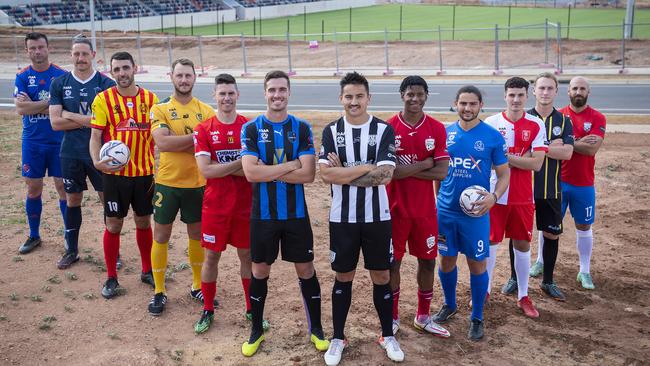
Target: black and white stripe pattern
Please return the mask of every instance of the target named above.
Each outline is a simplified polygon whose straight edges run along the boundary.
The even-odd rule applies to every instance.
[[[327,156],[331,151],[337,154],[342,164],[347,167],[365,164],[388,165],[395,166],[395,141],[393,128],[385,122],[370,115],[368,122],[362,125],[354,125],[347,123],[344,117],[329,124],[323,132],[322,146],[319,162],[328,164]],[[338,223],[367,223],[390,220],[390,212],[388,199],[385,186],[365,187],[332,184],[331,188],[332,202],[330,213],[330,221]]]

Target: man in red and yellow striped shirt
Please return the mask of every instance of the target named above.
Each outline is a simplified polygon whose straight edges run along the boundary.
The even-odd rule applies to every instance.
[[[104,211],[106,218],[106,228],[103,239],[104,253],[108,278],[102,290],[102,297],[109,299],[118,294],[117,263],[120,241],[120,234],[129,206],[133,207],[136,230],[136,240],[140,252],[142,265],[141,281],[154,286],[151,268],[152,231],[151,226],[154,164],[153,143],[151,133],[150,108],[159,101],[155,94],[134,84],[134,76],[137,69],[132,56],[126,52],[117,52],[111,58],[111,74],[116,81],[117,85],[98,94],[94,100],[92,107],[93,114],[91,122],[92,132],[90,144],[90,153],[95,167],[103,173],[104,197]],[[120,140],[130,148],[130,158],[126,165],[118,167],[108,165],[109,158],[100,160],[99,153],[102,144],[111,140]]]

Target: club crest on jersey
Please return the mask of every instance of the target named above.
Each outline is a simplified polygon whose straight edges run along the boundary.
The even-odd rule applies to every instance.
[[[431,249],[435,246],[436,240],[437,239],[433,236],[431,236],[426,239],[426,243],[428,248]]]
[[[46,90],[41,90],[38,95],[39,100],[49,100],[50,96],[49,92]],[[591,124],[590,125],[591,127]]]
[[[201,121],[203,120],[203,116],[202,113],[197,113],[196,116],[197,120]]]
[[[590,132],[592,125],[592,123],[590,122],[584,122],[584,131],[586,132]]]
[[[143,103],[141,104],[140,105],[140,112],[142,113],[146,113],[147,111],[147,106]]]
[[[427,138],[426,140],[425,138],[425,146],[428,152],[434,150],[435,146],[435,139],[431,138]]]
[[[474,149],[477,151],[484,151],[485,147],[484,148],[484,144],[481,140],[477,140],[474,145]]]
[[[368,145],[371,146],[375,146],[377,143],[376,139],[376,135],[369,135],[368,138]]]
[[[344,147],[345,147],[345,137],[343,132],[337,132],[336,140],[337,148]]]
[[[525,141],[529,141],[530,139],[531,131],[529,130],[522,130],[522,140]]]
[[[294,143],[296,140],[296,135],[294,131],[289,131],[288,134],[288,138],[289,142]]]
[[[556,126],[554,127],[553,127],[552,131],[552,135],[555,136],[559,136],[561,133],[561,127],[557,126]]]
[[[172,110],[170,116],[171,114],[171,119],[173,120],[178,119],[178,115],[176,111],[174,110]]]

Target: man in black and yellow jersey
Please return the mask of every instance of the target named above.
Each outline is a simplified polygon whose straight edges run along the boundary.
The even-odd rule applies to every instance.
[[[90,155],[95,168],[103,173],[105,229],[103,240],[104,253],[108,278],[101,292],[104,298],[109,299],[119,294],[117,276],[117,264],[120,242],[120,235],[124,220],[128,213],[129,207],[133,207],[136,230],[136,241],[140,252],[142,268],[141,281],[154,286],[151,270],[151,257],[152,235],[151,224],[154,163],[153,144],[151,133],[150,108],[159,101],[154,93],[138,86],[134,78],[137,67],[132,56],[127,52],[117,52],[110,59],[111,74],[117,85],[97,94],[92,104],[91,137],[89,144]],[[120,140],[130,148],[130,159],[125,165],[117,167],[108,164],[111,158],[100,159],[99,153],[102,144],[112,140]]]
[[[197,300],[203,301],[201,289],[201,269],[204,258],[204,253],[200,243],[201,227],[201,211],[205,179],[199,172],[194,155],[193,133],[194,127],[204,120],[215,115],[213,108],[193,97],[192,91],[196,78],[194,63],[190,60],[181,58],[172,63],[171,78],[174,88],[173,95],[151,108],[152,136],[160,152],[160,159],[156,177],[155,191],[153,199],[154,211],[154,239],[151,255],[153,274],[155,285],[155,293],[148,306],[149,314],[156,316],[162,314],[167,299],[165,288],[165,273],[167,265],[168,246],[173,224],[179,210],[181,214],[181,221],[187,224],[189,261],[194,279],[189,294]]]
[[[565,296],[553,280],[553,273],[558,253],[559,236],[562,232],[562,220],[561,205],[562,193],[560,183],[562,160],[567,160],[571,158],[573,151],[574,137],[572,123],[569,117],[556,110],[553,105],[558,89],[557,78],[551,73],[541,73],[535,80],[533,93],[536,99],[536,106],[527,112],[544,120],[546,138],[549,143],[548,151],[541,169],[534,174],[534,192],[537,228],[539,233],[538,259],[531,269],[530,275],[535,277],[543,273],[541,289],[552,298],[561,301],[565,301]]]

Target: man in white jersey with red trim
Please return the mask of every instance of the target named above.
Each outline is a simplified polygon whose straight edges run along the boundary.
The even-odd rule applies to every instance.
[[[490,210],[490,254],[488,258],[489,292],[496,263],[497,246],[506,236],[513,240],[515,259],[516,284],[518,292],[517,305],[527,317],[536,318],[540,315],[528,295],[528,286],[530,266],[530,244],[532,237],[534,211],[533,188],[533,171],[538,171],[543,163],[547,148],[543,121],[537,117],[526,113],[525,106],[527,100],[529,83],[521,77],[511,77],[504,85],[505,92],[506,110],[488,118],[484,121],[498,130],[505,139],[508,149],[507,158],[511,170],[509,187]],[[494,191],[497,180],[497,175],[493,172],[491,179],[491,191]]]
[[[391,183],[387,186],[392,220],[392,235],[395,259],[390,270],[390,283],[393,294],[393,334],[399,330],[400,266],[408,245],[409,254],[417,258],[417,311],[414,321],[414,328],[441,337],[449,337],[449,332],[431,320],[430,313],[430,306],[433,294],[433,288],[438,229],[435,195],[433,189],[433,180],[441,181],[446,177],[449,161],[446,145],[446,134],[444,125],[422,111],[428,96],[428,85],[421,76],[407,76],[400,85],[400,93],[404,106],[403,111],[390,118],[387,122],[395,131],[395,144],[397,163]]]

